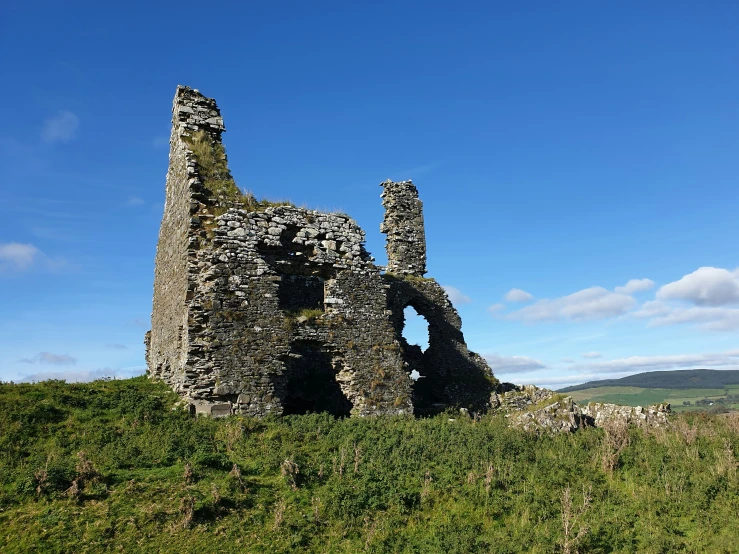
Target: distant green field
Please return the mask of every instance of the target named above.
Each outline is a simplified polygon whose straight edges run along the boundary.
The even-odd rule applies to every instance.
[[[594,402],[619,404],[633,406],[643,406],[665,402],[670,402],[674,411],[684,411],[705,410],[715,406],[723,406],[728,408],[739,409],[739,404],[727,401],[727,395],[739,395],[739,385],[729,385],[725,389],[717,388],[676,389],[662,388],[647,388],[628,386],[613,386],[597,387],[575,391],[570,393],[574,400],[580,403]]]
[[[605,402],[618,404],[635,406],[639,405],[644,406],[664,402],[671,391],[668,389],[644,389],[636,394],[613,393],[594,398],[593,401],[598,402]]]
[[[598,387],[580,390],[568,393],[575,401],[580,402],[586,400],[590,400],[614,394],[636,395],[647,389],[639,387],[625,386],[609,386],[607,387]]]
[[[579,402],[591,402],[612,403],[635,406],[642,405],[646,405],[664,402],[670,393],[672,389],[648,389],[637,387],[597,387],[599,388],[587,389],[571,393],[573,399]]]
[[[726,395],[726,389],[713,388],[709,389],[700,389],[673,389],[671,392],[670,397],[688,399],[693,398],[716,397],[722,397]]]

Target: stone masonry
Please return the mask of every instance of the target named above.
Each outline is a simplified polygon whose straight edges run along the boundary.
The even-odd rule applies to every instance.
[[[145,337],[149,377],[166,381],[196,412],[216,416],[238,413],[256,416],[327,411],[339,416],[385,414],[435,414],[447,408],[485,409],[497,382],[484,359],[466,349],[459,316],[440,285],[426,277],[426,253],[422,206],[413,182],[382,182],[385,217],[381,229],[387,236],[388,268],[378,267],[364,247],[365,232],[348,216],[258,201],[238,191],[231,177],[220,137],[225,129],[216,103],[191,88],[179,86],[175,95],[164,213],[157,246],[151,331]],[[429,347],[424,351],[403,339],[404,309],[410,305],[429,323]],[[410,375],[414,369],[422,376],[415,380]]]

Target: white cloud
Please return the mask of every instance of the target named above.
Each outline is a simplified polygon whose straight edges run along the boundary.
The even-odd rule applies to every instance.
[[[571,358],[563,358],[560,360],[564,363],[566,363],[571,364],[575,362],[575,360]]]
[[[602,354],[598,352],[587,352],[582,354],[582,357],[588,359],[594,359],[601,358]]]
[[[596,286],[581,290],[569,295],[552,299],[542,299],[522,308],[499,317],[531,323],[540,322],[601,320],[625,315],[648,319],[648,326],[652,327],[679,324],[694,324],[705,330],[716,331],[739,331],[739,268],[732,271],[713,267],[701,267],[696,271],[660,288],[656,295],[656,299],[645,302],[636,311],[631,311],[637,303],[632,294],[650,289],[655,283],[647,278],[629,280],[625,285],[617,287],[612,291]],[[530,294],[518,289],[512,289],[505,295],[508,301],[518,301],[527,298]],[[504,304],[495,304],[487,309],[494,314],[505,308]],[[694,306],[685,306],[686,301]]]
[[[612,292],[602,287],[590,287],[566,296],[554,299],[542,299],[531,305],[507,315],[508,318],[527,322],[566,320],[579,321],[603,319],[622,315],[630,310],[635,304],[635,300],[629,295]]]
[[[637,292],[648,290],[654,286],[654,282],[649,279],[646,278],[642,279],[632,279],[627,282],[624,286],[618,286],[613,290],[617,293],[626,294],[631,294]]]
[[[494,373],[522,373],[534,371],[547,367],[538,360],[523,356],[502,356],[496,353],[491,354],[483,354],[483,356],[490,366]]]
[[[47,119],[44,123],[41,134],[42,141],[48,143],[63,142],[67,142],[75,137],[77,129],[79,125],[79,119],[73,112],[66,111],[60,111],[57,115]]]
[[[114,343],[115,344],[107,344],[106,343],[105,348],[111,350],[128,350],[128,349],[127,345]]]
[[[533,295],[521,289],[513,288],[506,293],[504,297],[505,300],[511,302],[518,302],[516,303],[526,302],[531,300],[535,297]]]
[[[21,377],[21,382],[37,382],[52,379],[60,379],[69,382],[87,382],[103,378],[114,378],[123,379],[133,377],[144,374],[146,370],[146,366],[135,366],[137,367],[122,368],[116,369],[108,368],[86,371],[41,372],[25,375]]]
[[[576,369],[596,374],[607,373],[634,373],[659,370],[666,370],[686,368],[696,369],[703,368],[739,368],[739,349],[718,353],[711,353],[655,356],[636,356],[606,361],[577,365]]]
[[[656,295],[658,300],[683,300],[699,306],[707,306],[716,307],[739,303],[739,270],[729,271],[725,269],[712,267],[702,267],[691,273],[686,275],[679,280],[668,284],[660,288]]]
[[[446,285],[442,285],[442,287],[446,292],[452,304],[457,305],[466,304],[472,302],[471,298],[463,294],[460,290],[455,287]]]
[[[636,317],[645,318],[649,318],[667,315],[672,311],[672,308],[663,302],[656,300],[645,302],[640,309],[630,314]]]
[[[49,271],[61,271],[70,268],[70,264],[63,258],[51,258],[47,256],[32,244],[12,243],[0,243],[0,274],[5,272],[16,271],[21,271],[39,268]]]
[[[648,327],[656,327],[681,324],[693,324],[704,330],[717,331],[732,331],[739,330],[739,307],[734,306],[739,303],[739,270],[730,271],[725,269],[710,267],[703,267],[679,279],[660,288],[656,295],[656,300],[645,302],[640,309],[630,314],[636,317],[649,319]]]
[[[654,356],[635,356],[605,361],[570,364],[574,360],[564,357],[562,361],[569,364],[567,369],[572,373],[561,375],[552,375],[549,371],[545,376],[539,377],[535,375],[527,377],[525,382],[547,387],[556,388],[607,378],[618,378],[643,372],[685,369],[739,369],[739,349],[735,349],[723,352],[711,353]],[[491,362],[496,376],[500,378],[502,374],[511,374],[537,371],[538,367],[517,372],[515,362],[512,367],[502,363],[498,371]]]
[[[31,244],[11,243],[0,244],[0,272],[6,270],[22,270],[26,269],[32,265],[35,259],[39,256],[40,252],[36,247]]]
[[[40,353],[31,358],[25,358],[20,360],[21,362],[31,364],[65,365],[76,365],[77,359],[71,356],[64,354],[55,354],[47,352],[40,352]]]
[[[126,202],[126,206],[137,206],[142,205],[146,202],[141,198],[136,196],[129,196],[129,197]]]
[[[612,360],[570,365],[568,370],[577,372],[558,376],[535,377],[529,378],[528,382],[556,389],[563,387],[606,378],[619,378],[643,372],[685,369],[739,369],[739,349],[718,353],[711,353],[676,355],[652,356],[636,356]]]
[[[585,373],[576,373],[560,376],[548,377],[540,378],[536,377],[531,379],[530,382],[535,385],[548,388],[557,389],[596,380],[600,380],[604,378],[604,376],[599,374]],[[607,378],[616,378],[628,376],[628,373],[624,373],[622,374],[609,374]]]
[[[536,385],[555,389],[566,386],[579,384],[588,381],[602,379],[602,375],[592,374],[577,373],[565,375],[559,377],[539,378],[532,380]]]
[[[706,330],[719,331],[730,331],[739,330],[739,309],[735,308],[717,307],[701,307],[695,306],[688,308],[674,308],[668,307],[666,311],[661,314],[654,317],[648,323],[648,327],[657,327],[677,324],[688,323],[699,324],[699,327]]]

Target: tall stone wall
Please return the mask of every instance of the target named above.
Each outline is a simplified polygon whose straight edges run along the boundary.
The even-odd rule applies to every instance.
[[[480,398],[489,392],[495,381],[488,367],[468,352],[461,334],[461,321],[439,285],[414,275],[425,270],[425,246],[419,200],[415,245],[423,245],[423,268],[417,255],[395,276],[383,275],[364,248],[364,233],[352,218],[284,205],[273,205],[240,195],[231,180],[221,146],[223,123],[215,102],[186,87],[178,87],[173,110],[173,124],[165,209],[157,250],[151,332],[146,335],[149,376],[166,381],[199,412],[217,416],[238,413],[256,415],[326,411],[339,415],[432,413],[447,406],[480,407]],[[409,304],[422,311],[433,329],[432,347],[419,365],[402,337],[402,310]],[[425,379],[414,382],[409,374],[420,367]],[[386,217],[387,236],[401,237]],[[194,148],[194,139],[206,144],[206,150]],[[385,191],[397,189],[389,182]],[[205,159],[213,153],[218,160]]]
[[[209,203],[208,192],[199,177],[197,161],[185,139],[202,130],[219,142],[225,129],[216,102],[187,87],[178,87],[174,98],[168,172],[166,182],[164,215],[161,223],[156,255],[152,320],[152,328],[146,339],[147,362],[150,375],[165,380],[178,392],[183,392],[191,379],[196,357],[191,351],[189,336],[189,315],[193,284],[198,271],[195,261],[200,222],[194,215],[204,203]]]

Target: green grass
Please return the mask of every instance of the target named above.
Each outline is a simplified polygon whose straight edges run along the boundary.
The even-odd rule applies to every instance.
[[[297,324],[297,319],[301,317],[305,317],[308,324],[314,324],[320,321],[320,318],[326,314],[323,310],[315,308],[305,308],[298,310],[290,310],[285,312],[284,321],[284,328],[290,331],[294,329]]]
[[[309,321],[313,321],[320,317],[324,316],[326,314],[323,310],[316,308],[304,308],[299,310],[285,312],[287,317],[291,318],[296,319],[300,317],[306,317]]]
[[[640,393],[645,389],[638,387],[622,386],[624,387],[612,387],[599,387],[575,391],[566,393],[572,397],[577,402],[585,401],[611,394],[635,395]]]
[[[661,389],[646,389],[635,395],[625,394],[611,394],[592,399],[593,401],[635,406],[645,406],[664,402],[668,392]]]
[[[0,384],[0,552],[250,552],[393,553],[562,552],[565,540],[563,518],[573,525],[573,536],[586,527],[589,531],[571,546],[582,552],[733,552],[739,542],[739,481],[737,474],[739,420],[734,416],[675,415],[673,430],[646,433],[634,428],[625,436],[591,428],[569,435],[538,436],[507,428],[505,417],[487,416],[478,421],[459,416],[335,419],[324,414],[255,420],[250,418],[196,419],[173,407],[177,399],[164,385],[139,378],[71,385],[56,381],[33,384]],[[591,499],[583,511],[583,492]]]
[[[671,398],[678,398],[683,399],[698,398],[721,397],[726,396],[726,389],[713,388],[711,389],[678,389],[672,390],[669,396]]]
[[[206,187],[218,198],[240,203],[246,208],[252,208],[256,206],[256,199],[250,194],[243,194],[236,184],[228,167],[225,149],[221,143],[215,142],[206,131],[199,131],[190,137],[184,137],[197,159],[198,169],[201,180]]]
[[[577,402],[590,402],[611,403],[635,406],[639,405],[644,406],[664,402],[668,397],[671,391],[668,389],[647,389],[636,387],[598,387],[600,388],[587,389],[570,393]]]

